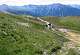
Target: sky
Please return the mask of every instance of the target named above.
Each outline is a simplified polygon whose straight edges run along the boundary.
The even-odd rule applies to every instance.
[[[15,5],[19,6],[32,4],[37,5],[46,5],[55,3],[68,4],[80,4],[80,0],[1,0],[0,2],[0,6],[1,4],[5,4],[15,6]]]

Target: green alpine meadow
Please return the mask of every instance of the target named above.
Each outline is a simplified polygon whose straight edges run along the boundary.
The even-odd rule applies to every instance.
[[[65,48],[64,43],[66,43],[70,42],[70,40],[66,38],[65,37],[64,33],[63,33],[59,31],[56,32],[51,30],[52,29],[47,29],[47,28],[44,22],[42,22],[36,19],[38,18],[36,17],[25,15],[15,15],[11,14],[13,15],[2,13],[0,13],[0,55],[45,55],[45,54],[49,55],[54,54],[59,55],[63,55],[61,54],[65,55],[65,53],[68,52],[66,55],[80,54],[78,53],[80,52],[76,53],[78,52],[73,48],[67,49],[68,46],[66,46]],[[60,25],[65,27],[66,26],[66,22],[70,20],[67,20],[65,19],[69,17],[64,17],[64,19],[59,18],[61,19],[60,20],[56,19],[55,18],[57,17],[53,17],[52,21],[50,17],[50,20],[48,20],[46,17],[45,19],[53,23]],[[78,30],[79,26],[76,26],[76,30]],[[60,21],[61,22],[60,24],[56,21]],[[79,45],[78,45],[74,48],[79,47]],[[75,28],[76,22],[75,24],[73,25]],[[64,50],[65,50],[65,52],[60,52]],[[58,33],[62,35],[55,34]],[[71,24],[73,22],[74,20],[70,23]],[[69,25],[67,26],[69,29]],[[55,22],[53,21],[54,19],[55,21]],[[75,20],[78,21],[79,21],[80,20]],[[74,29],[73,27],[71,28]],[[79,24],[78,22],[77,23]]]
[[[80,55],[80,0],[0,0],[0,55]]]

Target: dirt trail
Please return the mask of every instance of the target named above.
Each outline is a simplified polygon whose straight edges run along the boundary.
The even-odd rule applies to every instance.
[[[73,32],[70,30],[62,28],[57,28],[56,26],[57,30],[59,30],[59,31],[64,33],[66,37],[64,37],[72,41],[73,42],[78,43],[76,44],[80,44],[80,34],[78,33]],[[37,19],[43,22],[48,23],[49,23],[49,22],[42,19],[38,17]],[[55,30],[55,28],[52,28],[52,30]]]
[[[64,29],[64,28],[57,28],[57,26],[54,25],[53,23],[52,25],[54,25],[54,28],[51,28],[52,31],[55,31],[55,34],[62,36],[62,34],[59,34],[58,32],[61,32],[64,33],[66,39],[66,38],[71,41],[63,43],[63,45],[60,51],[60,53],[61,55],[65,55],[68,53],[67,51],[69,51],[69,49],[74,49],[78,53],[78,55],[80,55],[80,47],[78,47],[78,45],[80,45],[80,33],[76,33],[71,30],[68,29]],[[40,19],[39,17],[37,19],[45,23],[45,24],[49,23],[48,21],[45,21],[46,20]],[[55,55],[54,53],[52,55],[54,54]],[[76,46],[77,46],[77,47]]]
[[[67,38],[73,42],[78,43],[76,44],[80,44],[80,34],[78,33],[72,32],[71,30],[65,29],[61,28],[63,29],[59,29],[59,31],[64,32],[65,36],[66,34],[66,38]]]

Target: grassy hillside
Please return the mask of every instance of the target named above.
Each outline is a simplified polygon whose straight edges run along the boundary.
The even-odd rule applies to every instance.
[[[52,23],[58,25],[56,26],[67,28],[75,30],[80,31],[80,17],[78,16],[73,16],[75,17],[71,16],[67,16],[69,17],[43,17],[43,19],[51,22]]]
[[[0,55],[41,55],[45,52],[47,52],[47,54],[51,54],[52,52],[56,52],[60,49],[63,44],[63,43],[67,41],[68,40],[64,38],[64,37],[56,35],[57,34],[53,34],[55,33],[49,30],[45,29],[45,26],[39,21],[35,20],[35,19],[24,16],[12,15],[1,13],[0,14]]]

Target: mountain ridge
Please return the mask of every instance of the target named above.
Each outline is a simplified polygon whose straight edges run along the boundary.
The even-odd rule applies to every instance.
[[[31,5],[17,6],[10,6],[3,4],[4,5],[0,5],[1,8],[0,11],[4,11],[16,14],[23,14],[35,16],[80,16],[80,9],[77,8],[69,5],[59,4],[61,3],[54,3],[56,4],[44,5]]]

